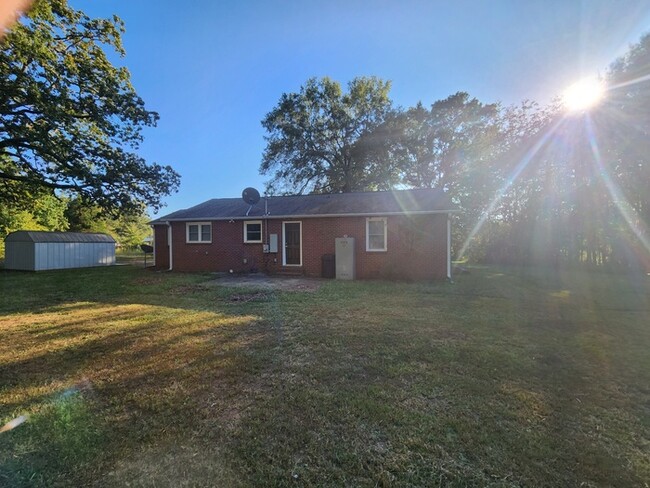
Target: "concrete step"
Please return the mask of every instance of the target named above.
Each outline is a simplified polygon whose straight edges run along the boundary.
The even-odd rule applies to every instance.
[[[303,276],[304,274],[304,270],[300,267],[301,268],[289,267],[282,267],[274,274],[281,276]]]

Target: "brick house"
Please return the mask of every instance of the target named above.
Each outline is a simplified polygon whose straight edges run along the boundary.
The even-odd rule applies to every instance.
[[[349,238],[356,278],[365,279],[380,278],[418,280],[443,279],[451,277],[450,228],[449,214],[456,210],[443,191],[434,189],[394,190],[396,191],[266,197],[253,206],[238,198],[213,199],[190,208],[174,212],[153,221],[155,262],[158,269],[184,271],[235,272],[262,272],[270,274],[297,274],[317,277],[323,275],[324,255],[335,255],[337,238]]]

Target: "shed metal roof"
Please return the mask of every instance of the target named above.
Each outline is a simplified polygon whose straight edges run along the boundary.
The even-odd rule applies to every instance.
[[[115,243],[115,240],[109,235],[101,233],[58,232],[38,231],[16,231],[6,235],[5,242],[22,242],[45,243],[51,242],[64,243]]]
[[[355,216],[407,214],[444,213],[457,210],[445,193],[439,189],[412,189],[403,190],[351,193],[280,196],[268,197],[266,203],[269,212],[265,213],[265,199],[263,198],[252,208],[240,198],[228,198],[212,199],[187,209],[180,210],[158,218],[150,223],[160,224],[166,221],[245,219],[254,217],[277,218]]]

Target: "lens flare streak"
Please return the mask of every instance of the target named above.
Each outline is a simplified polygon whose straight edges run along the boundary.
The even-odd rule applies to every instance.
[[[622,192],[610,176],[602,161],[593,124],[591,117],[586,117],[586,125],[591,151],[593,156],[593,160],[598,172],[618,210],[630,228],[648,252],[650,252],[650,241],[647,236],[647,232],[636,223],[641,223],[640,219],[636,218],[634,209],[630,206]]]
[[[22,415],[10,421],[0,428],[0,433],[5,432],[12,430],[22,424],[28,420],[28,416],[26,415]]]
[[[472,240],[480,230],[489,216],[495,209],[503,197],[522,172],[528,165],[533,158],[542,148],[563,122],[564,118],[559,118],[544,134],[527,152],[515,168],[501,189],[497,191],[495,197],[481,215],[478,221],[463,244],[458,254],[457,259],[461,259],[467,251]]]
[[[607,86],[607,91],[611,91],[630,86],[647,81],[650,81],[650,74],[648,75],[642,76],[628,81],[619,83],[614,85]]]

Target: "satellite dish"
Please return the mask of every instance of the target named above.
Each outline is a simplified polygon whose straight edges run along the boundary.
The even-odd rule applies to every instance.
[[[243,200],[248,204],[252,206],[259,202],[260,198],[260,193],[255,188],[249,187],[243,190],[242,195]]]

